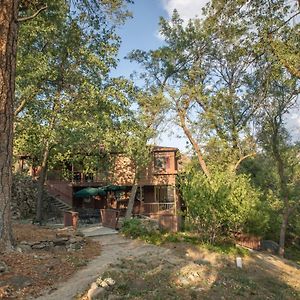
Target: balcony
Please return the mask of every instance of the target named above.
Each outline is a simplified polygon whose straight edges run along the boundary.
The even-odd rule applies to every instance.
[[[166,212],[170,214],[175,214],[175,202],[170,202],[162,203],[155,202],[151,203],[143,203],[142,208],[142,214],[147,215],[155,214],[159,214],[163,212]]]

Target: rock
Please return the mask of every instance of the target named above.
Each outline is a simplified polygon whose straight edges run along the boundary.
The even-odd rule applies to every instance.
[[[48,271],[53,270],[55,266],[56,265],[51,264],[47,264],[49,265],[46,265]]]
[[[45,248],[49,245],[48,244],[43,242],[41,243],[35,244],[30,247],[33,249],[35,249],[40,250]]]
[[[195,260],[194,263],[200,265],[210,265],[211,263],[209,261],[201,259],[197,259],[199,260]]]
[[[78,243],[71,243],[73,244],[69,244],[67,248],[68,251],[75,251],[80,249],[83,247]]]
[[[109,287],[109,285],[104,281],[103,281],[98,285],[103,288]]]
[[[76,243],[77,243],[77,239],[73,237],[69,239],[69,243],[73,244]]]
[[[15,250],[20,253],[23,253],[23,251],[21,247],[16,247]]]
[[[77,242],[84,243],[85,241],[84,237],[78,236],[76,236],[76,238]]]
[[[94,289],[98,288],[98,284],[95,282],[94,281],[91,285],[90,289]]]
[[[269,252],[273,254],[277,254],[279,250],[279,245],[275,242],[271,240],[262,240],[261,243],[260,248],[261,250]]]
[[[37,189],[37,185],[35,181],[33,181],[31,177],[20,173],[18,173],[13,175],[13,183],[11,203],[12,218],[15,219],[28,218],[32,217],[35,213],[36,205]]]
[[[194,281],[195,279],[195,278],[194,274],[190,274],[189,273],[188,278],[190,281]]]
[[[57,245],[53,247],[54,252],[59,252],[66,251],[66,247],[62,245]]]
[[[111,278],[107,278],[103,280],[110,286],[114,285],[115,283],[115,281]]]
[[[57,238],[53,240],[53,242],[55,246],[60,245],[66,245],[67,241],[68,243],[69,238],[65,237],[59,237],[61,238]]]
[[[30,244],[26,241],[22,241],[21,240],[20,245],[28,245]]]
[[[0,273],[6,273],[4,272],[8,271],[8,267],[7,266],[4,262],[0,261]]]
[[[104,292],[105,294],[105,289],[100,287],[95,287],[97,288],[91,289],[89,290],[87,294],[88,299],[90,300],[97,299],[102,295],[103,295]]]
[[[178,284],[181,285],[189,285],[190,283],[188,279],[182,276],[178,278]]]
[[[56,237],[57,239],[66,238],[67,240],[71,238],[71,235],[66,233],[56,233]]]
[[[17,247],[20,248],[22,252],[26,252],[26,253],[31,251],[32,249],[30,245],[26,244],[21,244]]]
[[[83,239],[84,235],[81,231],[77,231],[75,234],[75,236],[80,237],[82,237]]]

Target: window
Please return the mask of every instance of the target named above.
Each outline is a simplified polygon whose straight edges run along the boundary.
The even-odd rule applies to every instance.
[[[174,202],[175,199],[174,198],[175,187],[173,186],[161,185],[163,186],[155,186],[155,202],[161,203]]]
[[[170,157],[165,154],[156,153],[154,157],[154,166],[155,170],[158,170],[165,171],[169,169],[170,169]]]
[[[155,202],[161,203],[168,202],[168,191],[167,186],[155,186]]]

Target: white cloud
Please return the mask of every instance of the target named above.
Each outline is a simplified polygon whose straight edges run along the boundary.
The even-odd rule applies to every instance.
[[[294,142],[295,141],[299,141],[300,139],[300,115],[298,107],[294,109],[286,116],[285,120],[286,122],[286,127],[291,136]]]
[[[210,1],[208,0],[162,0],[163,6],[164,8],[167,12],[170,17],[171,17],[174,9],[176,9],[179,13],[180,17],[186,21],[191,18],[202,15],[202,8]]]

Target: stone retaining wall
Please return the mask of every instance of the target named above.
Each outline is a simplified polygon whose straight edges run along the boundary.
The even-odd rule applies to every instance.
[[[57,236],[57,237],[53,239],[43,240],[36,242],[30,242],[24,241],[20,242],[17,247],[17,251],[22,252],[29,252],[33,250],[55,251],[75,251],[81,249],[85,243],[85,239],[83,237],[79,236]]]

